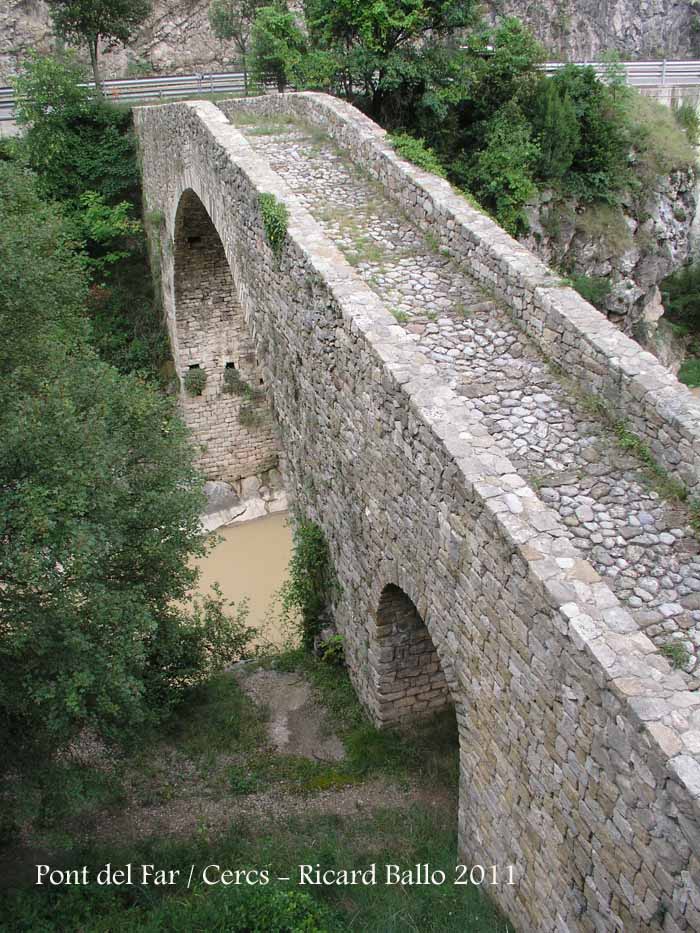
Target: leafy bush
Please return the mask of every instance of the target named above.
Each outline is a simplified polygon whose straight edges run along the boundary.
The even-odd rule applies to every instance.
[[[691,388],[700,387],[700,358],[692,357],[684,361],[680,368],[678,375],[679,381]]]
[[[259,393],[247,382],[243,379],[236,367],[231,366],[225,368],[223,383],[223,393],[241,396],[249,401],[253,401],[258,399],[264,397],[264,393]]]
[[[129,110],[118,110],[79,84],[84,74],[73,59],[53,59],[31,56],[16,84],[19,97],[18,116],[27,127],[26,135],[14,143],[12,155],[37,173],[36,184],[42,195],[61,202],[64,212],[71,218],[72,236],[85,244],[93,281],[88,304],[93,324],[93,341],[102,358],[125,373],[138,372],[154,382],[171,353],[149,267],[146,244],[140,224],[132,217],[140,204],[140,183]]]
[[[110,205],[122,200],[138,203],[139,180],[135,143],[131,126],[131,111],[115,108],[101,97],[93,97],[88,89],[79,85],[83,78],[81,68],[71,59],[54,59],[31,56],[25,65],[22,75],[13,81],[17,97],[17,121],[26,128],[23,147],[28,164],[37,174],[40,192],[48,197],[77,204],[86,191],[96,192]]]
[[[258,200],[267,241],[278,260],[282,252],[287,232],[288,218],[288,211],[286,205],[276,199],[275,194],[267,193],[260,193]]]
[[[184,378],[184,386],[187,393],[194,398],[202,395],[207,382],[207,375],[206,371],[199,367],[195,367],[188,370]]]
[[[419,139],[404,133],[398,133],[389,135],[390,141],[398,155],[422,169],[442,177],[446,177],[446,171],[439,161],[434,151],[427,146],[424,139]]]
[[[469,186],[483,206],[491,210],[498,221],[509,233],[516,235],[528,227],[523,211],[524,205],[538,192],[533,179],[534,167],[539,156],[539,147],[532,141],[530,127],[517,106],[512,103],[504,106],[488,124],[485,147],[476,155],[473,167],[469,173]]]
[[[300,516],[293,523],[293,548],[288,570],[288,578],[281,590],[281,608],[284,621],[299,628],[304,647],[311,649],[322,625],[323,615],[337,587],[337,583],[324,533],[318,525]]]
[[[682,325],[695,334],[700,333],[700,263],[687,265],[668,276],[661,284],[662,297],[667,318],[675,324]]]
[[[537,166],[538,177],[546,181],[559,181],[570,168],[580,143],[580,127],[574,107],[568,95],[562,92],[557,83],[544,78],[540,83],[532,104],[532,125],[540,150]]]
[[[593,68],[568,65],[549,79],[555,86],[562,100],[568,98],[579,123],[579,140],[565,178],[566,188],[584,201],[600,200],[614,202],[617,194],[630,180],[628,157],[630,145],[628,122],[625,116],[624,99],[617,98],[612,89],[599,81]]]
[[[285,2],[260,7],[257,12],[251,30],[251,73],[254,81],[261,85],[271,79],[275,80],[279,91],[284,92],[288,84],[294,80],[295,71],[300,67],[307,50],[306,38],[296,22],[295,17],[286,7]]]

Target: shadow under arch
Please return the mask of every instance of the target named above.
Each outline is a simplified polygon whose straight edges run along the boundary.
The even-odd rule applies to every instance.
[[[397,584],[389,583],[381,590],[376,613],[375,640],[370,654],[376,719],[382,725],[398,725],[431,716],[444,709],[453,708],[455,704],[437,650],[425,623],[412,599]]]
[[[257,359],[254,344],[221,239],[202,201],[189,187],[181,194],[175,215],[173,235],[173,281],[174,317],[171,323],[176,370],[179,378],[181,410],[195,442],[202,449],[198,464],[208,479],[224,480],[235,485],[249,477],[261,477],[279,464],[279,445],[262,371]],[[205,384],[200,394],[193,394],[187,390],[191,370],[204,372],[198,379]]]

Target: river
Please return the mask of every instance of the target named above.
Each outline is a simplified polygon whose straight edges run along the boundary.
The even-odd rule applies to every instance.
[[[249,624],[264,629],[263,639],[279,645],[284,639],[276,614],[272,612],[273,597],[285,580],[292,547],[291,529],[287,523],[287,513],[275,513],[258,519],[221,528],[215,534],[223,539],[205,558],[197,561],[201,574],[199,584],[200,593],[206,593],[214,582],[218,582],[225,598],[238,603],[244,596],[249,598]]]

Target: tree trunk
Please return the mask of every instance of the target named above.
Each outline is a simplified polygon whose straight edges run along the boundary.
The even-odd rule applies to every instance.
[[[248,81],[247,62],[245,48],[241,48],[241,56],[243,72],[244,82],[244,96],[247,97],[248,95]]]
[[[89,50],[94,82],[97,94],[102,95],[103,92],[99,68],[98,55],[98,47],[99,35],[89,40]]]

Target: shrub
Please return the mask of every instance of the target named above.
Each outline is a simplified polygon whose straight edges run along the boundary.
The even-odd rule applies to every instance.
[[[679,125],[685,130],[688,140],[693,146],[697,146],[700,141],[700,119],[696,107],[691,104],[684,102],[674,110],[674,116]]]
[[[238,370],[232,366],[225,368],[223,382],[223,392],[227,394],[243,396],[250,395],[252,391],[250,386],[241,376]]]
[[[442,177],[446,177],[446,172],[432,149],[427,146],[424,139],[419,139],[404,133],[396,133],[389,136],[390,141],[398,155],[422,169]]]
[[[207,382],[207,376],[206,371],[198,367],[187,370],[184,379],[184,386],[187,393],[194,398],[202,395]]]
[[[561,179],[572,164],[574,155],[580,144],[580,128],[574,107],[567,93],[563,93],[556,83],[548,79],[543,79],[539,85],[533,102],[532,113],[532,124],[540,149],[537,165],[537,173],[541,179],[555,181]]]
[[[670,321],[688,328],[693,333],[700,333],[700,263],[685,266],[668,276],[661,284],[662,297],[667,316]]]
[[[473,167],[470,172],[470,189],[474,191],[480,203],[492,211],[496,219],[509,233],[516,235],[528,228],[523,209],[524,205],[538,192],[533,180],[533,169],[539,154],[539,147],[532,141],[530,128],[517,105],[510,103],[501,109],[488,124],[486,136],[486,146],[476,156]]]
[[[276,199],[274,194],[262,192],[259,196],[259,204],[266,237],[271,249],[279,261],[287,233],[288,217],[288,211],[286,205]]]
[[[284,621],[299,628],[303,646],[310,650],[323,624],[323,614],[338,585],[331,562],[327,543],[322,528],[300,515],[293,524],[293,548],[288,570],[288,578],[280,591],[282,615]]]
[[[616,195],[630,180],[628,156],[630,146],[629,123],[624,110],[624,96],[615,96],[615,90],[599,81],[593,68],[567,65],[549,80],[554,84],[562,99],[569,98],[579,124],[579,142],[565,178],[568,189],[583,200],[591,201],[595,200],[614,201]]]

